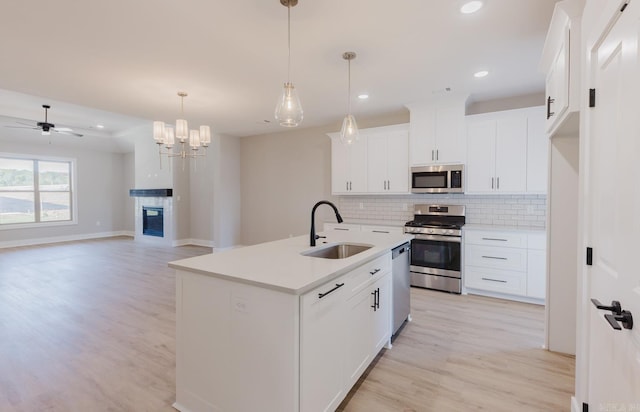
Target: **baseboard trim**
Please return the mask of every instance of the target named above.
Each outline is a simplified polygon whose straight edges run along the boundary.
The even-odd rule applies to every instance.
[[[181,239],[172,242],[172,246],[176,247],[190,245],[200,246],[207,247],[215,248],[215,246],[214,242],[209,240],[195,239]]]
[[[60,236],[41,238],[25,239],[13,241],[8,241],[0,242],[0,249],[5,248],[19,247],[39,245],[84,240],[123,236],[134,237],[134,233],[131,231],[115,231],[113,232],[107,232],[84,234],[64,236]]]

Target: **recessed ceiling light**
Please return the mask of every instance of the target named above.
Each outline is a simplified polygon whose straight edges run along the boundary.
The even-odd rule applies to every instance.
[[[490,73],[488,71],[484,70],[480,71],[479,71],[475,73],[474,72],[474,77],[479,78],[481,78],[486,76]]]
[[[470,1],[461,6],[460,11],[461,13],[465,14],[469,14],[477,12],[483,5],[483,1],[475,0],[474,1]]]
[[[103,129],[105,126],[101,124],[97,124],[96,127],[96,128],[101,129]]]
[[[367,94],[360,94],[359,96],[358,94],[358,99],[363,100],[365,100],[369,98],[369,95]]]

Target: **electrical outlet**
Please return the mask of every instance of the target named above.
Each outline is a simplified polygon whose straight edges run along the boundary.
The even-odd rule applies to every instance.
[[[99,220],[97,221],[96,222],[96,226],[101,226],[101,222]]]
[[[407,203],[403,203],[402,208],[403,211],[408,211],[408,207]]]
[[[364,209],[364,205],[363,202],[360,202],[359,205],[359,209],[362,210]]]
[[[527,214],[533,214],[534,212],[534,206],[532,205],[527,205]]]

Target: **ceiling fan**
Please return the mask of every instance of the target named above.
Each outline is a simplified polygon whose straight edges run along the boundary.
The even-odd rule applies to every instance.
[[[66,127],[60,127],[56,128],[54,124],[48,122],[48,109],[50,109],[50,105],[42,105],[45,111],[45,118],[43,122],[37,122],[36,126],[27,123],[17,122],[26,126],[5,126],[11,128],[26,128],[36,130],[40,130],[43,135],[49,135],[52,131],[56,133],[65,134],[81,137],[84,135],[76,133],[71,129]]]

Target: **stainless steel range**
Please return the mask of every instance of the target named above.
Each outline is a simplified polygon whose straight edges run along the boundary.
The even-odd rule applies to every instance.
[[[461,293],[461,229],[465,222],[465,206],[455,205],[415,205],[414,220],[407,222],[403,232],[412,234],[416,237],[411,241],[411,262],[410,266],[411,278],[411,285],[426,288],[456,293]]]

